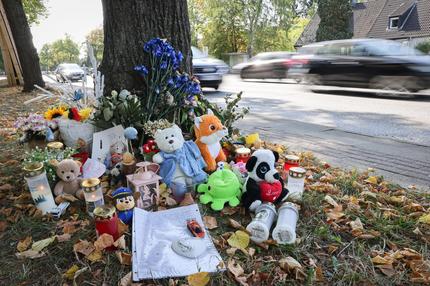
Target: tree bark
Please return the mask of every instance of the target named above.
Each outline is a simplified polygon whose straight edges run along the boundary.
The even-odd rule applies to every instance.
[[[190,73],[192,67],[191,42],[190,26],[188,17],[187,0],[181,0],[102,0],[104,19],[104,52],[101,67],[101,71],[105,78],[105,94],[115,90],[127,89],[131,91],[141,89],[142,82],[136,76],[133,71],[134,66],[142,64],[148,65],[148,56],[143,49],[144,43],[153,38],[157,37],[168,40],[174,48],[181,51],[184,55],[183,70]]]
[[[42,77],[37,51],[34,46],[30,29],[24,10],[23,5],[21,0],[2,0],[3,4],[17,50],[20,63],[22,68],[24,83],[23,91],[27,92],[33,90],[35,84],[36,84],[44,88],[45,84]]]

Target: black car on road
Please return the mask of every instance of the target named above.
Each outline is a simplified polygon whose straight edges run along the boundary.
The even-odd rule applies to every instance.
[[[404,45],[400,42],[376,39],[353,39],[351,40],[341,40],[322,42],[304,46],[299,50],[297,55],[292,57],[289,76],[298,80],[303,79],[310,84],[321,85],[330,85],[347,87],[368,88],[413,92],[430,88],[430,56],[425,55],[413,48]]]

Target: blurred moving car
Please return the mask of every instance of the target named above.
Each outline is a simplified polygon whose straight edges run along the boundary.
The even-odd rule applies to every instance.
[[[193,75],[197,77],[202,87],[211,87],[217,89],[222,82],[222,78],[224,74],[228,73],[229,67],[226,63],[221,60],[207,56],[202,51],[195,47],[191,47],[193,56]]]
[[[350,40],[341,40],[322,42],[308,45],[301,48],[296,56],[291,59],[289,76],[298,80],[303,79],[310,84],[321,85],[332,85],[337,86],[391,90],[406,92],[414,92],[425,89],[430,88],[430,56],[426,56],[417,50],[394,41],[374,39],[354,39]]]
[[[241,79],[261,79],[272,78],[281,79],[286,78],[289,66],[289,59],[296,53],[290,52],[263,52],[265,53],[260,53],[253,57],[246,63],[241,63],[232,67],[233,71],[240,73]]]
[[[58,66],[55,71],[56,80],[59,82],[66,82],[67,80],[72,81],[82,80],[84,76],[84,71],[79,65],[72,63],[65,63],[58,65]]]

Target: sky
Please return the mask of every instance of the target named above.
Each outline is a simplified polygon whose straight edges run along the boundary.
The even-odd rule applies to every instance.
[[[50,43],[58,39],[64,38],[65,34],[69,34],[74,41],[81,43],[85,41],[85,36],[92,30],[102,26],[103,22],[103,16],[101,0],[47,0],[47,5],[49,14],[47,18],[41,20],[39,25],[34,24],[31,28],[33,38],[33,42],[37,50],[39,51],[45,43]]]

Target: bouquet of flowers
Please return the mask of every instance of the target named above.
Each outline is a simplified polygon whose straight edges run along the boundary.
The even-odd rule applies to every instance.
[[[18,117],[15,123],[15,127],[22,136],[20,139],[20,142],[25,142],[33,138],[44,138],[47,132],[48,127],[48,123],[43,116],[35,113],[34,113],[26,117]]]

